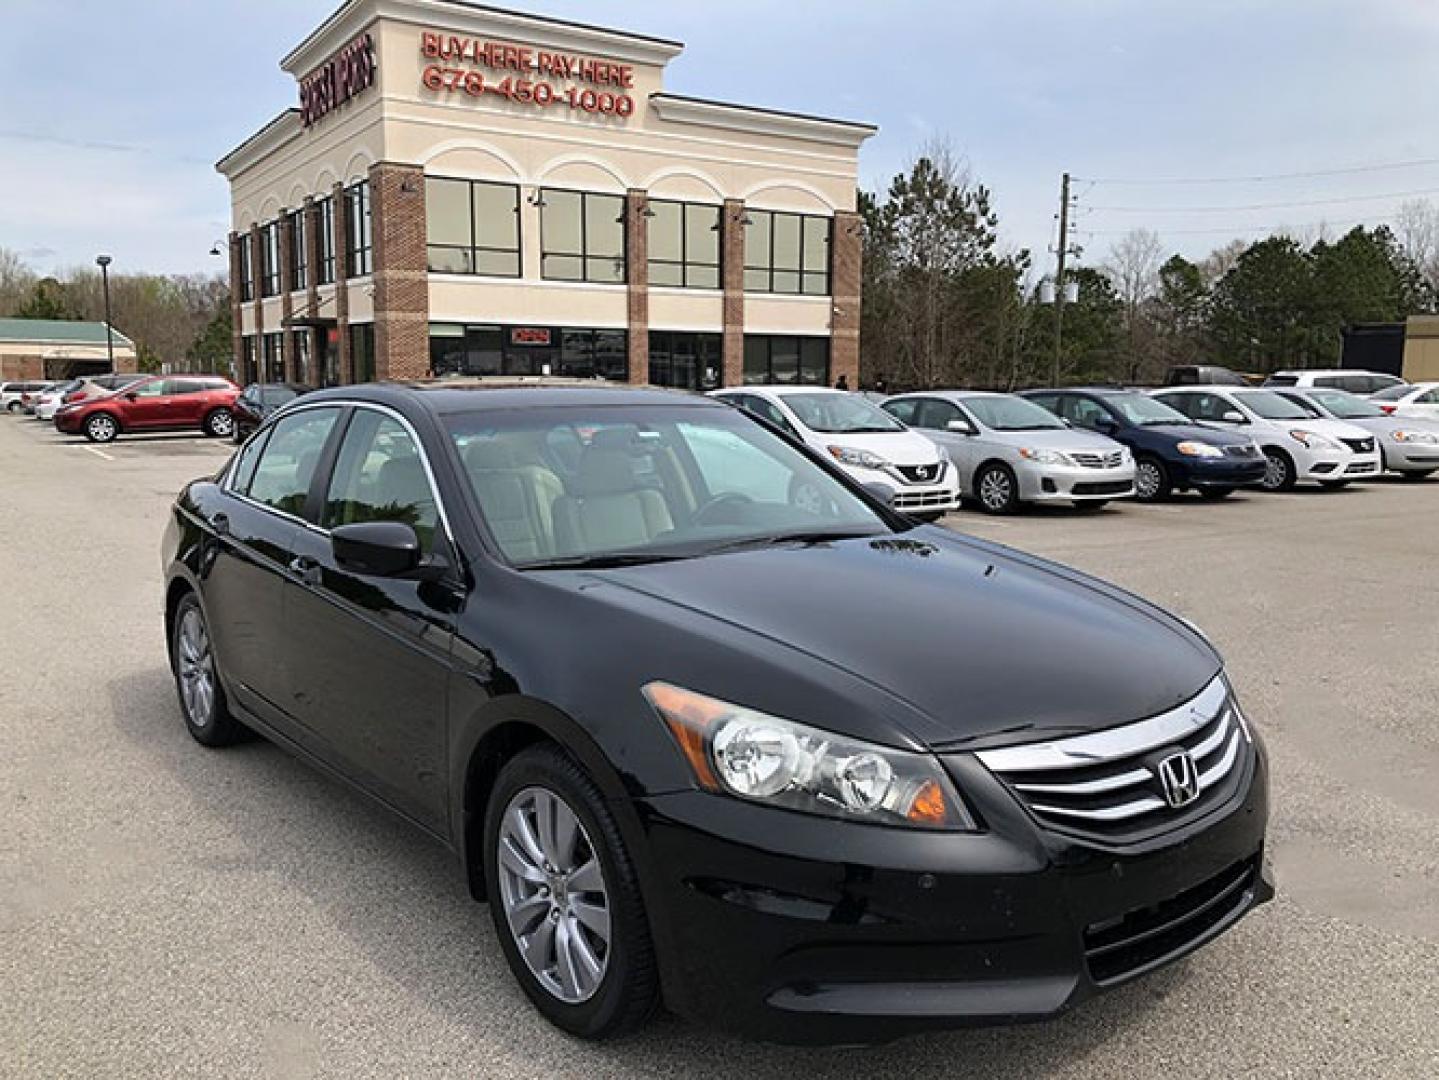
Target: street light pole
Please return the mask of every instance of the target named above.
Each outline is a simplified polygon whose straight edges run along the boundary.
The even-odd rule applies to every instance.
[[[111,320],[111,310],[110,295],[108,283],[108,267],[112,261],[111,256],[103,254],[96,257],[96,263],[101,268],[104,302],[105,320],[107,336],[107,353],[111,375],[115,373],[115,362],[113,344],[113,332]]]

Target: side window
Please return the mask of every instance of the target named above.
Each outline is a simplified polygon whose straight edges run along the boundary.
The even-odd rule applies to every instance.
[[[1031,401],[1061,418],[1070,419],[1065,406],[1065,401],[1057,395],[1046,394],[1028,396]]]
[[[1196,417],[1195,404],[1196,395],[1182,394],[1157,396],[1162,403],[1174,409],[1187,417],[1192,419]]]
[[[380,521],[401,522],[413,527],[425,552],[432,551],[439,520],[438,504],[417,445],[401,422],[371,409],[357,409],[343,440],[325,502],[322,524],[326,529],[349,524]]]
[[[148,382],[132,386],[129,391],[137,397],[144,398],[158,397],[168,392],[165,388],[169,380],[154,379]]]
[[[268,436],[267,435],[250,439],[239,453],[230,485],[230,490],[239,494],[247,494],[256,470],[260,455]]]
[[[1312,385],[1316,387],[1332,389],[1343,389],[1346,381],[1343,377],[1335,376],[1318,376],[1313,379]]]
[[[908,398],[886,402],[882,407],[893,416],[902,423],[912,426],[916,425],[916,414],[922,399]]]
[[[794,427],[785,415],[774,403],[762,398],[755,397],[751,399],[755,404],[754,412],[780,428],[793,435],[795,431]]]
[[[1061,409],[1061,415],[1075,424],[1088,429],[1096,429],[1100,421],[1109,418],[1108,413],[1102,405],[1088,398],[1075,396],[1064,399]]]
[[[181,395],[199,392],[203,388],[198,381],[187,379],[165,379],[163,394],[172,395]]]
[[[1414,399],[1413,404],[1419,404],[1430,405],[1439,404],[1439,389],[1435,389],[1421,395]]]
[[[321,453],[338,417],[338,409],[316,409],[292,415],[276,424],[260,455],[247,493],[251,499],[293,516],[302,517],[310,488]]]
[[[918,427],[935,430],[945,430],[946,426],[949,421],[962,418],[960,410],[951,403],[935,399],[924,399],[918,411]]]

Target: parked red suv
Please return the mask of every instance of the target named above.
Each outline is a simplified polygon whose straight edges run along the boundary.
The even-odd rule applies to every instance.
[[[238,387],[226,378],[210,375],[150,376],[110,394],[64,405],[55,413],[55,426],[61,432],[84,435],[93,442],[109,442],[123,432],[197,430],[216,437],[226,437],[232,434],[234,425],[233,405],[240,392]]]

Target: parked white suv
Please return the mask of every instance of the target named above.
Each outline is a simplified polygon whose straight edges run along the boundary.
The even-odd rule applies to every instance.
[[[1291,489],[1299,481],[1314,481],[1326,487],[1339,488],[1359,478],[1376,476],[1381,470],[1380,454],[1373,433],[1342,421],[1315,418],[1308,410],[1269,389],[1208,386],[1157,390],[1152,395],[1197,422],[1236,429],[1253,438],[1260,446],[1268,463],[1263,488],[1273,491]]]
[[[1404,384],[1404,380],[1392,375],[1357,369],[1322,369],[1318,370],[1290,370],[1273,372],[1264,382],[1264,387],[1318,388],[1343,390],[1362,396]]]
[[[36,394],[49,388],[53,385],[50,381],[33,380],[31,381],[15,381],[0,383],[0,408],[12,414],[21,412],[22,408],[21,399],[24,394]]]
[[[892,507],[904,513],[933,520],[958,506],[959,497],[958,475],[945,452],[930,439],[908,428],[866,398],[844,391],[814,386],[747,386],[715,391],[711,394],[781,427],[807,445],[830,456],[859,482],[889,488]],[[802,490],[791,493],[791,500],[803,506],[810,493]]]

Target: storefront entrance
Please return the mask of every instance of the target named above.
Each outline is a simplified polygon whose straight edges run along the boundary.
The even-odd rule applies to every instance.
[[[430,353],[433,375],[505,376],[558,376],[625,381],[628,373],[628,332],[620,329],[565,328],[538,326],[442,324],[431,324]]]

